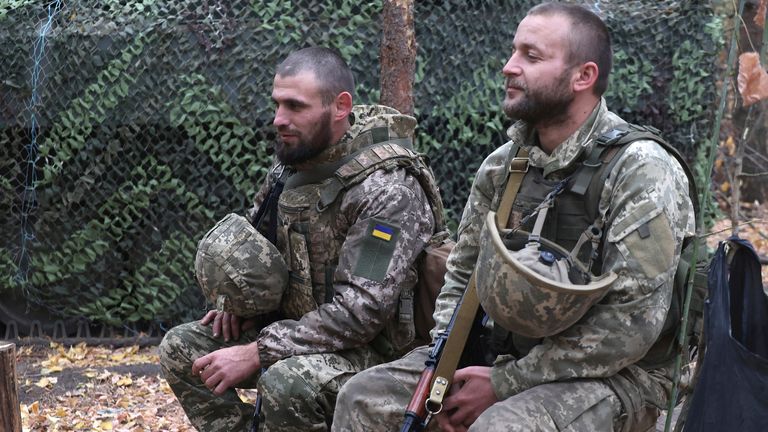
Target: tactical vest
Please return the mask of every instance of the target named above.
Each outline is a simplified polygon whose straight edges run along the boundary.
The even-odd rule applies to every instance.
[[[601,228],[602,224],[598,209],[600,197],[606,181],[622,152],[629,148],[627,144],[639,140],[651,140],[657,142],[680,163],[688,179],[689,192],[694,208],[698,211],[697,191],[693,176],[686,162],[676,149],[661,138],[657,129],[646,126],[623,124],[597,137],[594,147],[578,168],[567,176],[567,187],[558,195],[548,213],[542,236],[571,251],[590,226]],[[641,363],[647,367],[661,366],[672,358],[680,322],[690,259],[692,238],[686,238],[675,278],[672,305],[665,321],[661,336]],[[544,180],[541,168],[529,167],[514,203],[508,224],[510,228],[517,227],[530,232],[534,222],[533,218],[521,224],[526,215],[530,215],[559,181]],[[494,329],[491,345],[496,352],[507,352],[517,356],[523,356],[540,341],[515,335],[501,329]],[[691,313],[694,318],[690,333],[695,339],[700,333],[706,285],[706,272],[702,270],[696,274],[694,297],[691,306]],[[601,272],[604,236],[594,252],[589,246],[582,247],[578,256],[585,262],[592,258],[592,272],[598,276]],[[519,145],[511,149],[507,165],[517,156]]]
[[[423,156],[412,151],[411,138],[390,137],[388,128],[369,129],[356,137],[352,147],[359,149],[339,161],[315,167],[310,171],[297,173],[287,178],[278,202],[277,245],[283,254],[290,271],[289,286],[283,296],[281,309],[287,318],[296,319],[315,309],[321,304],[332,301],[334,294],[334,275],[349,225],[339,223],[338,217],[343,196],[347,190],[363,181],[376,170],[404,169],[418,180],[430,204],[434,219],[435,232],[433,242],[448,236],[444,221],[442,202],[434,177]],[[386,335],[395,350],[413,340],[413,284],[415,280],[415,268],[414,275],[401,291],[399,306],[399,323],[409,327],[407,341],[399,343],[397,335]]]

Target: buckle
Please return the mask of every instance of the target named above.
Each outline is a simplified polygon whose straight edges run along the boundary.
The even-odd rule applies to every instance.
[[[509,173],[527,173],[529,166],[529,159],[526,157],[514,157],[511,161],[509,169]]]

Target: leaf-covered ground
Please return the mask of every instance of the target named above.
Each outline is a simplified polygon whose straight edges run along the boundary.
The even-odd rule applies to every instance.
[[[160,431],[177,432],[194,431],[160,372],[156,347],[141,348],[137,347],[117,348],[80,345],[66,348],[53,342],[49,347],[25,346],[17,347],[17,374],[24,431],[114,431],[129,432]],[[756,208],[754,221],[739,227],[740,235],[751,241],[761,255],[768,253],[768,224],[765,217],[765,208]],[[708,239],[709,246],[715,247],[718,241],[727,238],[731,232],[731,221],[723,220],[714,226]],[[253,401],[255,395],[250,391],[240,393],[244,400]],[[764,284],[768,285],[768,272],[764,267],[763,276]]]
[[[53,342],[49,347],[24,346],[17,348],[17,373],[22,420],[25,431],[119,431],[129,432],[158,431],[178,432],[194,431],[163,377],[158,364],[157,347],[140,348],[136,346],[114,349],[107,347],[79,345],[67,348]],[[253,401],[254,395],[250,392],[242,392],[243,399]]]

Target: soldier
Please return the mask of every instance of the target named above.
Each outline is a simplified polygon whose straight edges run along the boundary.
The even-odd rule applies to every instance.
[[[492,364],[457,369],[449,394],[427,430],[458,431],[651,431],[670,391],[673,352],[661,352],[663,328],[673,292],[673,279],[684,238],[694,234],[693,206],[688,195],[688,182],[682,167],[658,142],[643,138],[621,146],[606,177],[586,177],[586,184],[601,183],[602,192],[591,197],[576,188],[581,173],[603,134],[626,123],[607,109],[603,97],[612,63],[609,31],[599,17],[581,6],[549,2],[532,8],[516,29],[511,56],[502,71],[506,79],[503,108],[508,117],[519,120],[507,130],[510,141],[488,156],[477,171],[458,231],[458,241],[449,258],[445,284],[436,302],[434,337],[445,328],[474,268],[480,302],[493,322],[490,342],[485,345],[495,348]],[[370,369],[349,380],[339,393],[333,431],[397,431],[429,352],[427,347],[420,347],[399,360]],[[583,286],[567,279],[556,282],[527,269],[508,242],[516,236],[506,228],[540,231],[541,237],[576,253],[578,245],[596,248],[589,261],[593,272],[604,275]],[[528,165],[508,219],[497,228],[494,219],[513,162],[518,150],[527,152]],[[586,285],[592,294],[580,297],[570,295]],[[539,261],[551,267],[553,258],[541,252]],[[534,235],[527,238],[538,248],[546,244]],[[554,205],[544,197],[552,192]],[[538,210],[539,221],[529,217]],[[594,208],[595,220],[586,216]],[[601,167],[601,158],[590,167]],[[585,234],[590,241],[578,241]]]
[[[353,75],[337,51],[313,46],[291,53],[277,68],[271,95],[275,105],[274,123],[279,139],[275,146],[276,161],[256,198],[247,220],[230,216],[214,228],[200,243],[196,265],[199,284],[218,307],[200,320],[170,329],[160,347],[163,372],[191,422],[201,431],[251,430],[254,406],[239,400],[234,387],[257,387],[261,402],[260,431],[328,431],[338,390],[356,372],[399,357],[413,342],[412,291],[416,281],[415,260],[434,233],[433,203],[422,188],[420,180],[435,183],[426,164],[409,148],[416,120],[384,106],[353,106]],[[257,275],[266,272],[281,273],[278,261],[262,237],[273,240],[288,269],[286,278],[263,283]],[[238,249],[229,243],[250,242],[251,246]],[[241,305],[247,299],[256,299],[251,308]],[[269,295],[257,295],[260,290],[269,290]],[[248,222],[259,228],[259,236]]]

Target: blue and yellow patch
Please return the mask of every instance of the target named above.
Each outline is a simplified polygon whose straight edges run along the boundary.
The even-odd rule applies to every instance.
[[[374,281],[380,282],[384,280],[386,276],[397,246],[399,235],[401,230],[399,226],[391,222],[376,218],[372,218],[370,221],[364,236],[359,244],[359,254],[357,262],[354,268],[353,275],[365,278]]]
[[[394,228],[381,224],[375,224],[372,231],[371,235],[376,238],[386,241],[390,241],[394,233]]]

